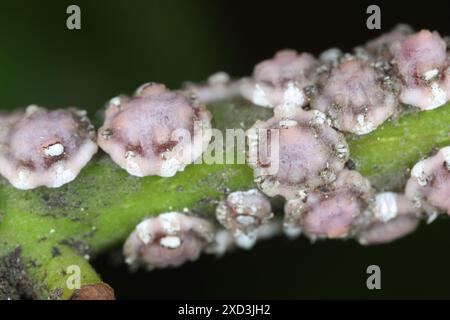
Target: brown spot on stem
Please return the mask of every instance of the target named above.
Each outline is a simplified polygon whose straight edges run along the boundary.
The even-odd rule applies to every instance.
[[[96,283],[98,284],[86,285],[79,289],[75,290],[69,299],[70,300],[115,300],[115,297],[113,289],[107,285],[103,283]]]

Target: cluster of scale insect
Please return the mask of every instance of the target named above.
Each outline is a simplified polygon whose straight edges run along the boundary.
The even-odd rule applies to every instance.
[[[450,70],[447,44],[438,33],[425,30],[414,33],[411,28],[402,25],[347,54],[334,47],[315,57],[311,54],[287,50],[279,51],[275,56],[256,65],[251,76],[235,81],[222,71],[212,75],[205,84],[187,84],[182,91],[171,91],[161,84],[149,83],[140,87],[132,97],[120,96],[111,99],[106,109],[104,122],[96,134],[84,111],[74,108],[51,111],[31,105],[26,111],[0,115],[0,173],[17,189],[31,189],[41,186],[56,188],[72,181],[97,151],[98,145],[119,166],[132,175],[140,177],[154,175],[170,178],[201,156],[211,139],[212,116],[203,104],[218,100],[242,97],[259,106],[273,109],[273,117],[265,121],[257,121],[247,132],[250,150],[260,147],[259,130],[276,130],[278,134],[277,171],[267,164],[273,160],[260,155],[248,163],[254,170],[256,189],[235,191],[224,196],[218,203],[214,221],[185,212],[170,212],[146,219],[137,225],[124,245],[125,260],[132,266],[143,265],[149,269],[176,266],[199,257],[202,252],[220,255],[235,247],[251,248],[257,240],[268,238],[283,231],[290,237],[303,233],[313,240],[320,238],[355,238],[362,244],[378,244],[392,241],[414,231],[423,217],[431,221],[440,212],[447,211],[450,215],[450,151],[448,147],[440,150],[433,156],[418,163],[413,167],[404,193],[376,192],[362,175],[346,166],[351,157],[345,134],[366,135],[406,109],[430,110],[441,106],[450,99]],[[282,196],[285,200],[283,221],[273,216],[271,201],[274,196]]]

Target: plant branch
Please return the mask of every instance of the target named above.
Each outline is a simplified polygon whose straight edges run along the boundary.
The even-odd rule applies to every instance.
[[[121,244],[137,224],[146,217],[169,211],[180,211],[184,209],[203,215],[212,213],[219,198],[231,191],[248,189],[254,187],[252,170],[246,164],[195,164],[171,178],[151,177],[139,178],[131,176],[114,164],[107,155],[100,152],[72,183],[57,189],[40,188],[28,191],[16,190],[3,179],[0,180],[0,256],[6,257],[19,248],[22,261],[29,280],[33,286],[36,297],[41,299],[54,298],[66,299],[72,296],[74,289],[67,288],[67,266],[78,265],[81,270],[81,286],[102,283],[86,258]],[[407,175],[410,167],[434,148],[450,145],[449,131],[450,117],[450,104],[432,111],[407,114],[396,120],[388,121],[375,131],[362,137],[349,136],[350,156],[358,171],[370,179],[374,186],[379,189],[399,187]],[[258,119],[268,119],[272,114],[272,110],[257,107],[241,100],[215,102],[208,106],[214,117],[216,128],[223,130],[227,128],[248,128]]]

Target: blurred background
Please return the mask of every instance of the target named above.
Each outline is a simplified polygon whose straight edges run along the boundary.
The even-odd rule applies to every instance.
[[[439,31],[443,35],[450,34],[447,9],[443,1],[420,3],[401,1],[390,2],[342,1],[326,2],[302,1],[274,1],[268,4],[258,1],[225,1],[167,0],[127,1],[97,0],[19,1],[0,3],[0,110],[19,108],[32,103],[52,108],[76,106],[89,110],[92,117],[112,97],[121,93],[130,94],[141,84],[148,81],[161,82],[172,88],[178,88],[186,81],[202,81],[212,73],[222,70],[237,78],[250,74],[255,63],[272,56],[278,49],[291,48],[316,54],[330,47],[339,47],[346,51],[388,30],[400,22],[411,24],[415,29],[426,28]],[[129,274],[125,266],[112,264],[110,255],[101,256],[93,262],[106,282],[115,288],[117,297],[122,299],[169,298],[374,298],[378,299],[401,298],[450,298],[450,256],[450,219],[442,219],[428,226],[423,225],[414,235],[388,245],[365,248],[353,242],[331,241],[312,244],[304,238],[290,241],[281,237],[258,244],[251,252],[237,251],[220,259],[206,257],[177,269]],[[366,268],[373,264],[380,266],[382,274],[381,290],[369,291],[366,287]],[[382,30],[367,30],[366,25],[368,4],[378,4],[381,8]],[[81,7],[81,30],[67,30],[66,25],[66,9],[72,3]]]

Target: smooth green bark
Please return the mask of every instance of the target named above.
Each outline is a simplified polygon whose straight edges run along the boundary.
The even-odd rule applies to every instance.
[[[96,254],[121,244],[139,221],[146,217],[169,211],[187,210],[204,214],[212,213],[216,202],[223,195],[234,190],[254,187],[252,171],[246,164],[226,164],[218,165],[192,164],[172,178],[150,177],[140,178],[132,177],[118,167],[103,153],[99,153],[72,183],[57,189],[40,188],[29,191],[22,191],[12,188],[4,179],[0,179],[0,256],[6,257],[17,248],[21,248],[21,257],[38,298],[69,298],[73,291],[65,285],[68,279],[67,268],[72,265],[77,265],[81,268],[82,285],[96,283],[101,281],[86,259]],[[432,111],[406,114],[399,119],[387,122],[374,132],[361,137],[349,136],[350,156],[359,171],[371,180],[376,188],[383,189],[401,185],[408,173],[408,169],[417,161],[435,148],[450,144],[450,104]],[[223,130],[227,128],[247,128],[258,119],[266,119],[271,116],[271,110],[255,107],[241,100],[218,102],[208,106],[214,116],[215,127]]]

